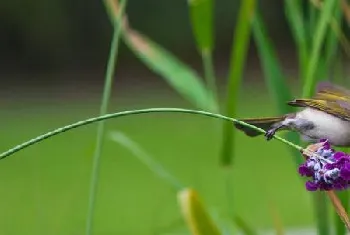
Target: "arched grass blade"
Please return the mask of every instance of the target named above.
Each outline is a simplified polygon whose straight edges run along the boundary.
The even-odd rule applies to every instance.
[[[221,233],[218,227],[214,223],[210,217],[196,191],[190,188],[186,188],[178,192],[178,201],[184,219],[192,235],[220,235]]]
[[[286,78],[282,71],[272,44],[267,34],[266,27],[263,19],[257,10],[253,22],[253,34],[255,42],[256,42],[260,60],[262,64],[262,67],[266,84],[274,102],[277,107],[279,114],[291,113],[295,111],[290,106],[286,105],[286,101],[292,100],[292,96],[290,90],[286,81]],[[298,133],[290,132],[287,135],[287,139],[295,143],[299,143],[299,138],[297,134]],[[294,159],[297,164],[304,162],[299,152],[292,149],[292,153],[294,154]]]

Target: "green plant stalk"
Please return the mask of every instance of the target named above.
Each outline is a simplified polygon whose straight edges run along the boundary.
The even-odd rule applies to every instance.
[[[330,30],[327,35],[326,41],[325,58],[325,64],[327,64],[323,67],[330,68],[335,67],[333,66],[337,61],[336,57],[338,50],[338,40],[337,35],[338,31],[339,33],[341,32],[342,12],[340,4],[335,9],[334,13],[334,17],[330,23],[330,25],[337,28],[337,30]],[[328,72],[332,72],[334,71],[330,71]]]
[[[314,207],[316,216],[316,220],[318,233],[320,235],[329,235],[330,233],[329,218],[328,201],[325,193],[321,192],[315,192],[314,196],[313,194],[314,200]]]
[[[347,231],[342,220],[337,215],[337,213],[333,213],[335,214],[334,220],[335,228],[335,234],[340,235],[345,235]],[[337,191],[337,195],[341,202],[346,212],[347,211],[348,213],[349,205],[349,192],[346,190],[338,192]]]
[[[310,47],[313,38],[316,26],[316,22],[317,22],[319,16],[319,12],[318,11],[314,5],[311,1],[309,1],[308,6],[308,18],[309,16],[308,23],[308,40],[308,44]]]
[[[101,105],[100,108],[100,115],[106,114],[107,112],[109,100],[111,95],[111,91],[113,82],[114,69],[116,65],[117,60],[118,48],[121,35],[121,27],[119,27],[119,22],[124,11],[127,1],[125,0],[121,0],[120,9],[118,16],[114,20],[114,30],[107,67]],[[97,134],[95,150],[93,155],[92,172],[90,182],[90,186],[88,204],[88,208],[86,224],[86,235],[92,235],[92,228],[93,218],[95,210],[96,198],[97,193],[99,176],[100,160],[102,154],[103,144],[104,131],[105,127],[104,122],[100,122],[97,129]]]
[[[190,21],[194,38],[195,38],[197,49],[201,55],[204,71],[204,75],[208,89],[210,90],[214,100],[217,100],[217,88],[216,84],[214,68],[212,60],[212,56],[214,41],[214,22],[213,18],[214,8],[214,0],[199,0],[201,1],[194,0],[190,0],[186,2],[188,2]]]
[[[316,72],[319,58],[321,53],[321,49],[324,39],[326,35],[327,27],[329,28],[329,23],[332,17],[332,15],[335,5],[339,1],[335,0],[323,1],[324,4],[322,8],[320,17],[316,27],[315,34],[312,46],[311,55],[310,53],[309,63],[307,68],[306,77],[303,89],[303,97],[310,97],[313,93],[316,82]]]
[[[244,64],[247,54],[251,30],[251,20],[254,13],[256,0],[246,0],[241,2],[241,6],[239,12],[237,25],[235,29],[234,36],[234,40],[231,53],[230,64],[229,78],[227,94],[228,96],[227,101],[226,114],[229,116],[235,116],[239,86],[241,82]],[[231,164],[233,157],[233,153],[232,148],[234,140],[234,131],[230,124],[226,123],[223,128],[223,143],[221,157],[221,162],[225,167]]]
[[[214,65],[212,59],[212,52],[208,50],[203,50],[202,53],[202,58],[204,70],[204,74],[206,81],[208,89],[210,90],[214,100],[218,103],[219,103],[218,100],[217,88],[216,83]]]
[[[94,123],[99,122],[106,120],[120,117],[127,116],[149,113],[185,113],[199,115],[223,120],[228,121],[232,126],[232,123],[238,123],[245,126],[253,129],[262,133],[267,133],[262,129],[257,127],[230,117],[205,111],[177,108],[149,108],[147,109],[143,109],[124,111],[99,116],[80,121],[61,127],[38,136],[14,147],[0,154],[0,160],[12,155],[17,152],[28,147],[38,143],[44,140],[65,132],[84,126]],[[275,139],[296,149],[302,152],[303,148],[278,136],[279,135],[274,135]]]
[[[298,57],[300,76],[301,80],[304,80],[306,76],[306,68],[308,60],[308,53],[309,55],[308,47],[307,34],[305,29],[305,25],[304,18],[302,12],[302,4],[300,0],[285,0],[285,13],[291,27],[293,35],[297,45],[298,53]]]

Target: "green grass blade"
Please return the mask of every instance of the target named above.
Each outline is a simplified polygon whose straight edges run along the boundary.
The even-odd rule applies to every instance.
[[[316,27],[315,32],[312,43],[312,47],[308,64],[305,82],[303,89],[303,97],[307,98],[312,96],[317,79],[316,74],[319,58],[321,55],[321,48],[325,39],[326,33],[329,28],[329,24],[333,16],[334,8],[337,2],[339,1],[335,0],[327,0],[329,1],[324,1]]]
[[[113,80],[113,76],[116,64],[116,60],[118,52],[118,47],[120,39],[121,34],[121,30],[119,26],[119,22],[124,11],[127,0],[122,0],[120,6],[119,12],[114,19],[113,23],[114,27],[114,31],[112,40],[111,45],[106,74],[102,100],[100,108],[100,115],[103,115],[107,113],[108,106]],[[88,209],[86,225],[86,235],[92,234],[92,227],[96,201],[96,197],[98,185],[99,172],[100,164],[100,159],[102,154],[104,129],[105,129],[104,122],[100,122],[98,125],[96,144],[93,159],[92,171],[90,183],[90,187],[88,205]],[[107,8],[111,7],[107,4],[105,4]]]
[[[143,62],[152,70],[160,75],[179,93],[197,107],[205,110],[218,111],[218,104],[207,89],[199,76],[191,69],[176,58],[170,53],[143,35],[131,29],[125,29],[123,34],[125,42],[128,46],[139,58]]]
[[[118,143],[132,152],[137,159],[147,166],[158,178],[162,179],[169,184],[173,186],[174,189],[179,190],[183,189],[184,187],[177,178],[176,178],[172,175],[159,163],[148,153],[137,143],[123,133],[119,131],[113,131],[110,135],[112,140]]]
[[[243,234],[248,235],[257,235],[258,233],[247,223],[242,218],[238,216],[235,216],[234,221],[238,228],[240,229]]]
[[[183,217],[192,235],[220,235],[221,233],[217,225],[215,224],[206,210],[203,204],[196,191],[190,188],[186,188],[178,192],[178,202],[180,206]]]
[[[268,87],[269,92],[276,103],[274,104],[277,106],[279,114],[282,115],[288,113],[294,112],[291,106],[286,105],[286,101],[292,100],[292,96],[289,88],[286,82],[286,78],[282,71],[275,52],[272,44],[267,34],[263,19],[257,10],[253,22],[253,36],[256,43],[259,55],[263,70],[265,80]],[[299,138],[297,134],[298,133],[290,132],[287,135],[287,139],[295,143],[299,143]],[[302,163],[303,161],[302,157],[299,152],[292,149],[295,161],[298,164]]]
[[[266,133],[264,130],[255,126],[223,115],[201,110],[195,110],[179,108],[149,108],[145,109],[140,109],[123,111],[90,118],[57,128],[35,137],[19,144],[7,150],[0,153],[0,161],[16,153],[50,138],[78,128],[110,119],[124,117],[133,115],[137,115],[149,113],[179,113],[195,115],[203,116],[218,119],[232,123],[238,123],[247,127],[255,130],[262,133]],[[274,135],[274,139],[275,139],[289,146],[298,150],[302,152],[303,148],[295,144],[284,139],[277,135]]]
[[[308,9],[308,31],[308,37],[309,45],[311,45],[315,30],[316,26],[316,22],[318,21],[319,13],[315,5],[310,1],[307,3]]]
[[[214,68],[212,60],[213,45],[214,45],[213,25],[214,0],[189,0],[188,3],[189,7],[192,30],[195,38],[198,51],[200,52],[202,57],[205,76],[208,88],[210,89],[214,99],[217,99],[217,91],[215,77]]]
[[[238,92],[240,88],[241,81],[249,44],[250,40],[251,28],[251,24],[252,18],[255,10],[256,0],[242,0],[238,16],[238,19],[234,34],[234,41],[232,47],[230,62],[229,79],[227,89],[227,101],[226,114],[229,116],[235,116],[237,102]],[[221,155],[221,163],[224,165],[230,165],[234,156],[233,151],[234,136],[235,132],[234,128],[228,123],[226,123],[223,128],[223,143]]]
[[[314,200],[315,215],[318,235],[328,235],[330,234],[330,230],[329,211],[329,207],[328,209],[329,202],[324,192],[315,192],[313,196],[314,196]]]
[[[305,79],[306,75],[306,66],[307,64],[309,51],[308,50],[308,43],[305,22],[304,17],[302,13],[302,2],[299,0],[285,0],[285,13],[289,22],[290,27],[291,27],[294,38],[296,42],[298,52],[298,56],[300,76],[301,79]]]
[[[202,52],[205,51],[212,51],[213,47],[213,16],[214,4],[213,0],[189,0],[188,2],[193,33],[196,41],[197,49]]]
[[[337,213],[334,213],[334,217],[335,233],[337,235],[344,235],[347,233],[347,229],[346,228],[344,225],[344,223],[338,215]],[[345,210],[348,212],[349,206],[349,192],[346,190],[338,192],[337,191],[337,196],[338,196]]]
[[[332,19],[331,24],[332,28],[336,29],[334,30],[329,30],[329,31],[326,37],[325,54],[325,61],[326,65],[324,66],[327,68],[334,67],[331,65],[335,65],[333,62],[337,60],[334,58],[337,54],[338,46],[339,46],[338,35],[337,36],[338,31],[336,30],[341,30],[342,16],[342,12],[340,4],[338,4],[335,8],[334,18]]]

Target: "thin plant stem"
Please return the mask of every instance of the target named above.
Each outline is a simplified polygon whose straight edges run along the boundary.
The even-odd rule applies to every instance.
[[[53,130],[22,143],[0,154],[0,160],[12,155],[17,152],[28,147],[41,142],[42,141],[49,138],[65,132],[71,130],[94,123],[106,120],[120,117],[127,116],[149,113],[183,113],[192,114],[210,117],[223,120],[228,121],[232,123],[237,123],[260,132],[262,133],[266,133],[264,130],[253,125],[251,125],[242,121],[219,114],[213,113],[206,111],[196,110],[177,108],[148,108],[146,109],[130,110],[107,114],[91,118],[73,123]],[[303,148],[277,135],[274,135],[274,138],[281,142],[290,146],[300,151],[303,151]]]
[[[120,8],[120,12],[114,20],[114,30],[107,67],[103,92],[101,104],[100,109],[100,115],[107,114],[108,105],[111,94],[113,79],[114,72],[117,60],[118,48],[121,35],[121,28],[119,22],[123,13],[127,0],[121,0]],[[92,172],[90,182],[89,196],[88,203],[88,210],[86,222],[86,235],[92,235],[92,228],[93,218],[95,210],[96,198],[98,186],[100,165],[100,160],[102,153],[104,137],[105,123],[103,122],[99,122],[97,130],[96,145],[93,157]]]
[[[212,98],[217,101],[218,100],[217,89],[216,81],[215,76],[215,72],[213,63],[212,54],[209,50],[204,50],[202,53],[202,58],[204,70],[204,74],[206,81],[208,89],[210,90],[213,97]]]

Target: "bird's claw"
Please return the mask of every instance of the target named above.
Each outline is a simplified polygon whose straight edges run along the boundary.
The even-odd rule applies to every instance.
[[[265,136],[267,141],[271,140],[275,134],[276,130],[275,129],[272,129],[268,130],[265,134]]]

